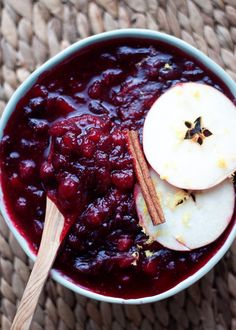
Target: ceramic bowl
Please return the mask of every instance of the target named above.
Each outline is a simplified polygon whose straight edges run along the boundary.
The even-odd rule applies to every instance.
[[[172,36],[162,33],[149,30],[139,29],[125,29],[123,30],[117,30],[96,35],[77,42],[64,50],[49,60],[29,76],[26,80],[15,92],[11,98],[5,109],[0,122],[0,138],[2,137],[4,129],[16,105],[21,98],[33,85],[41,74],[51,69],[56,65],[77,52],[89,46],[108,40],[114,40],[118,38],[135,38],[157,40],[178,48],[195,59],[203,64],[209,71],[214,73],[228,88],[236,98],[236,84],[224,70],[200,51],[183,41]],[[174,295],[191,285],[202,277],[216,265],[230,247],[236,235],[236,222],[223,245],[205,265],[199,270],[166,292],[157,295],[136,299],[124,299],[102,295],[85,289],[74,283],[57,271],[53,270],[51,272],[52,278],[62,285],[70,289],[79,294],[95,299],[108,302],[115,303],[137,304],[154,302]],[[0,209],[7,224],[21,246],[29,257],[34,260],[35,256],[27,242],[15,226],[7,211],[1,186],[0,187]]]

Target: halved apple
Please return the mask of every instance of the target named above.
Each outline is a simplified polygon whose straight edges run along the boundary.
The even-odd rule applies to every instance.
[[[206,245],[214,241],[223,233],[230,221],[234,210],[235,196],[234,186],[231,179],[227,179],[213,188],[201,191],[189,191],[174,187],[165,181],[160,179],[160,177],[154,170],[150,170],[151,177],[155,186],[156,191],[159,197],[165,218],[165,223],[155,226],[153,225],[149,214],[139,184],[135,185],[135,199],[137,212],[139,219],[139,223],[142,227],[145,233],[153,240],[157,241],[164,246],[173,250],[192,250]]]
[[[182,83],[170,89],[159,98],[153,105],[148,113],[144,124],[143,135],[143,146],[145,155],[152,168],[164,179],[175,186],[185,189],[207,189],[223,181],[236,170],[236,108],[232,102],[222,93],[213,87],[197,83]]]

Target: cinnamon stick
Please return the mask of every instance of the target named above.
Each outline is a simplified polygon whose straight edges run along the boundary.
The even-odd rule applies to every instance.
[[[150,215],[154,226],[165,222],[163,211],[152,180],[149,173],[149,169],[146,161],[139,141],[138,134],[136,131],[127,131],[128,145],[129,150],[133,158],[134,168],[138,181]]]

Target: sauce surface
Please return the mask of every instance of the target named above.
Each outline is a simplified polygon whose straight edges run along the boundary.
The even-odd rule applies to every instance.
[[[150,242],[139,225],[134,202],[133,189],[136,181],[130,156],[127,149],[124,130],[129,129],[138,130],[142,142],[142,128],[146,114],[156,99],[169,88],[177,83],[193,81],[211,85],[217,88],[233,99],[226,87],[220,81],[192,59],[174,49],[153,41],[142,41],[126,39],[96,47],[91,47],[44,74],[18,104],[7,125],[1,144],[1,158],[2,182],[5,200],[10,215],[17,227],[31,245],[33,250],[37,251],[42,233],[45,213],[46,191],[57,204],[69,222],[73,221],[73,225],[65,239],[55,263],[54,267],[83,287],[104,295],[126,298],[137,298],[154,295],[170,289],[202,267],[224,243],[234,223],[235,215],[224,234],[216,241],[210,245],[190,252],[177,252],[164,248],[156,242]]]

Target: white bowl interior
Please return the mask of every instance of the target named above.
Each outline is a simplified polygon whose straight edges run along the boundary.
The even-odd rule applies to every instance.
[[[202,53],[182,40],[166,34],[154,31],[142,29],[124,29],[107,32],[84,39],[72,45],[48,61],[29,76],[26,80],[15,92],[8,103],[5,109],[0,122],[0,139],[3,135],[3,132],[9,118],[14,110],[17,103],[33,85],[42,73],[50,69],[62,61],[76,52],[92,44],[108,40],[122,38],[134,38],[158,40],[180,49],[200,62],[220,79],[228,87],[232,94],[236,97],[236,84],[224,70]],[[134,299],[125,299],[101,295],[82,288],[63,275],[58,271],[52,269],[51,275],[57,282],[74,291],[90,298],[113,303],[120,303],[135,304],[148,303],[161,300],[169,297],[177,293],[191,285],[203,276],[220,260],[230,247],[236,235],[236,222],[223,245],[207,263],[198,271],[169,290],[163,293],[149,297]],[[4,201],[2,188],[0,185],[0,208],[7,224],[21,246],[29,257],[34,260],[36,258],[28,243],[15,226],[8,213]]]

